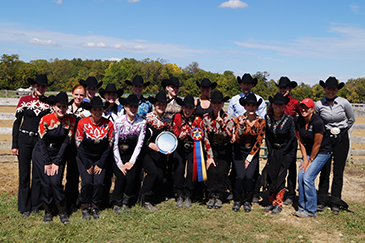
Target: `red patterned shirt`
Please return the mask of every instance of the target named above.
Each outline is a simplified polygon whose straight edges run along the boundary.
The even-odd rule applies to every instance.
[[[152,132],[152,134],[150,138],[149,137],[150,142],[154,143],[157,136],[163,131],[169,131],[171,126],[171,121],[173,120],[165,115],[161,116],[163,117],[158,117],[154,110],[154,112],[147,113],[146,117],[147,129],[150,129]]]
[[[235,125],[234,122],[234,117],[222,111],[221,111],[220,115],[223,120],[223,126],[216,122],[216,118],[212,112],[204,115],[203,117],[204,131],[205,136],[204,137],[204,145],[207,152],[207,159],[213,158],[213,153],[211,145],[218,144],[230,143],[230,141],[234,132]]]
[[[188,118],[187,118],[180,112],[175,115],[173,119],[173,123],[172,128],[173,132],[175,135],[180,141],[179,136],[183,131],[187,134],[183,140],[182,141],[185,142],[193,142],[193,140],[190,135],[191,130],[196,127],[203,128],[203,124],[201,118],[197,116],[197,117],[192,116]]]

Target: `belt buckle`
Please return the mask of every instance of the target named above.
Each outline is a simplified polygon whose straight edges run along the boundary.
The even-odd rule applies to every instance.
[[[331,128],[330,132],[332,135],[336,135],[340,134],[341,130],[337,127],[332,127],[334,128]]]
[[[119,145],[119,148],[124,151],[125,151],[129,149],[129,145],[127,144],[123,144]]]
[[[277,143],[273,143],[273,147],[276,148],[281,148],[281,144]]]
[[[31,131],[28,133],[30,137],[34,136],[36,134],[32,131]]]
[[[185,143],[184,146],[185,149],[190,149],[192,147],[190,143]]]
[[[251,146],[251,144],[250,143],[246,143],[245,146],[246,148],[250,148]]]

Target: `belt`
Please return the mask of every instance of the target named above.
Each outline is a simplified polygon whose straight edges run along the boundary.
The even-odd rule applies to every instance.
[[[129,144],[119,144],[119,150],[124,151],[130,150],[129,149]]]
[[[224,147],[228,145],[228,143],[226,142],[221,143],[215,142],[217,143],[212,143],[212,146],[217,147]]]
[[[36,132],[30,131],[19,129],[20,132],[27,134],[31,137],[36,136],[38,136],[38,133]]]
[[[193,142],[185,142],[184,144],[184,148],[187,149],[193,149],[194,145]]]
[[[60,148],[61,146],[61,144],[54,143],[50,143],[49,146],[51,148]]]
[[[273,144],[273,148],[278,149],[283,148],[286,144],[273,143],[272,146]]]

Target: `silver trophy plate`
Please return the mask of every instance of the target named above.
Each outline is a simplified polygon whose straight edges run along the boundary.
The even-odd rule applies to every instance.
[[[173,133],[166,131],[162,132],[156,137],[155,143],[158,147],[160,152],[164,154],[166,154],[169,152],[174,152],[177,146],[178,142],[177,138],[176,137]]]

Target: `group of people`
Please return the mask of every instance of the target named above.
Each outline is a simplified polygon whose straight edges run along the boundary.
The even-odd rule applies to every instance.
[[[107,84],[105,90],[95,77],[88,77],[73,88],[71,102],[64,91],[49,97],[44,96],[48,86],[52,85],[43,74],[27,81],[34,87],[34,94],[20,98],[16,111],[13,129],[13,154],[19,157],[19,184],[18,209],[25,218],[32,212],[37,214],[42,204],[45,211],[43,222],[51,222],[53,207],[57,209],[62,224],[69,224],[68,215],[80,206],[83,219],[98,219],[100,210],[112,206],[115,213],[131,212],[131,204],[137,200],[148,210],[159,211],[155,204],[166,198],[175,198],[177,207],[191,207],[193,201],[206,199],[208,209],[220,209],[230,192],[234,201],[232,210],[238,212],[242,206],[248,213],[259,195],[267,195],[270,204],[262,210],[276,214],[280,213],[284,204],[292,204],[295,198],[297,180],[299,189],[298,210],[292,214],[299,217],[314,217],[328,205],[335,214],[339,213],[343,180],[343,173],[349,147],[348,130],[355,121],[351,103],[335,94],[345,85],[333,77],[319,83],[325,90],[325,97],[315,103],[309,97],[300,102],[290,96],[290,91],[298,85],[286,77],[281,77],[277,84],[278,94],[269,98],[270,104],[268,110],[263,98],[251,91],[258,81],[248,73],[236,78],[243,92],[231,98],[224,96],[208,78],[196,82],[202,95],[197,100],[190,94],[182,98],[178,97],[179,88],[184,84],[174,77],[162,81],[163,90],[153,96],[146,98],[142,95],[143,89],[150,84],[137,74],[131,81],[124,81],[133,91],[126,99],[122,97],[124,90],[116,88],[115,84]],[[207,181],[196,181],[195,143],[191,133],[196,127],[203,131],[203,156],[206,160]],[[177,142],[175,151],[162,152],[155,140],[163,132],[169,131],[175,135]],[[268,160],[260,176],[259,169],[259,154],[264,138],[268,149]],[[334,158],[334,175],[330,197],[328,191],[332,157]],[[296,160],[298,143],[303,158],[297,172]],[[317,202],[317,192],[313,181],[321,171]],[[115,175],[114,190],[110,193],[113,174]],[[66,185],[61,184],[66,167]],[[230,99],[227,113],[222,107]],[[81,188],[79,191],[79,177],[81,177]]]

